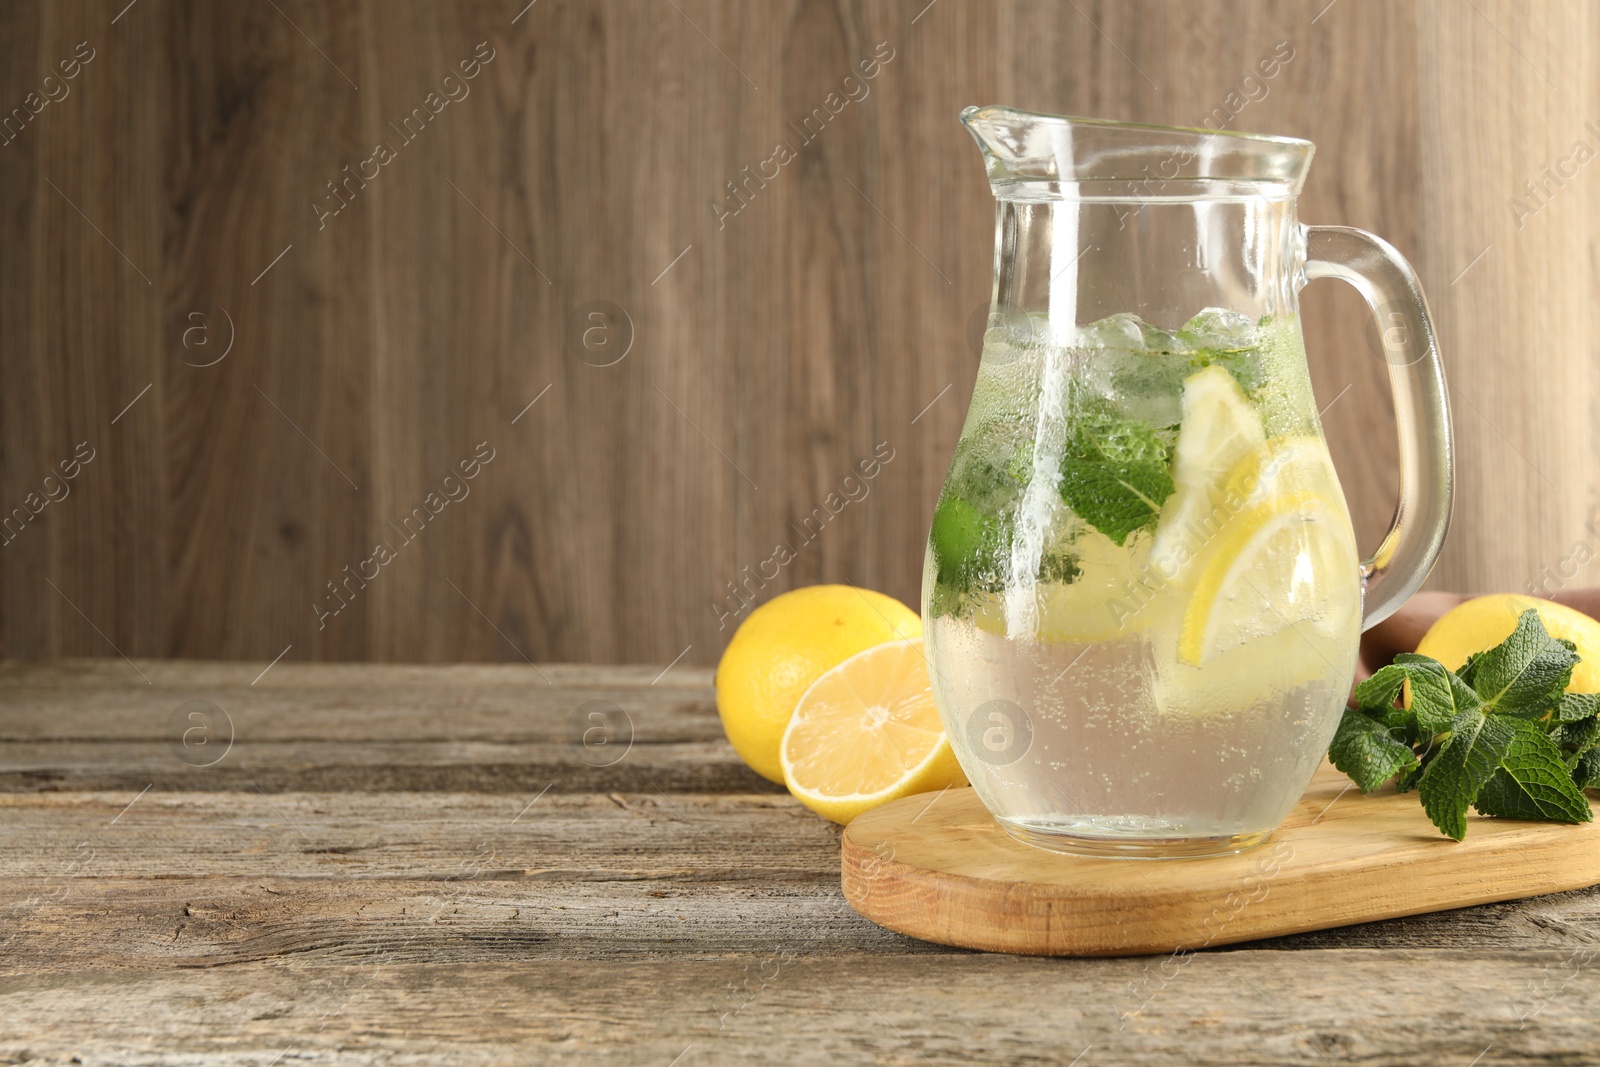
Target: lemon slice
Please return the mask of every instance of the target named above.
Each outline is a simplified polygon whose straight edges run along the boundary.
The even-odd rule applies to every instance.
[[[810,809],[841,825],[869,808],[900,797],[966,783],[939,718],[931,689],[921,637],[879,645],[854,656],[824,674],[802,695],[783,737],[779,753],[785,782],[792,794]]]
[[[1352,534],[1344,509],[1322,493],[1302,491],[1274,497],[1241,513],[1225,528],[1199,576],[1181,625],[1177,649],[1179,662],[1197,667],[1221,653],[1304,622],[1322,637],[1337,637],[1359,614],[1359,581]]]
[[[1151,549],[1151,564],[1163,580],[1181,582],[1189,573],[1204,544],[1216,535],[1218,527],[1228,517],[1215,514],[1225,484],[1240,463],[1260,451],[1267,442],[1260,417],[1246,399],[1232,375],[1218,364],[1189,375],[1183,384],[1182,419],[1173,462],[1174,491],[1162,511]]]
[[[1312,435],[1277,436],[1240,459],[1229,474],[1221,495],[1230,507],[1240,511],[1257,505],[1273,497],[1301,491],[1323,494],[1330,500],[1343,499],[1334,477],[1331,457],[1322,438]]]

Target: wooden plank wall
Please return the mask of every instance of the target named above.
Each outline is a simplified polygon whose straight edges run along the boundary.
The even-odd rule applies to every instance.
[[[1600,422],[1593,415],[1600,169],[1574,157],[1576,142],[1600,151],[1600,9],[1582,0],[1033,3],[648,0],[351,1],[45,0],[0,6],[0,108],[25,107],[0,146],[0,502],[9,511],[64,463],[77,474],[0,553],[0,656],[77,654],[305,659],[613,661],[713,663],[731,630],[718,622],[731,584],[790,540],[799,554],[760,595],[823,580],[856,582],[916,602],[923,535],[976,371],[970,328],[990,289],[991,205],[977,156],[954,116],[975,101],[1156,122],[1190,122],[1239,104],[1233,128],[1302,135],[1319,144],[1302,217],[1372,228],[1411,256],[1431,298],[1452,379],[1460,448],[1460,506],[1435,586],[1475,590],[1597,579],[1587,524],[1600,516]],[[1369,323],[1354,293],[1328,283],[1307,293],[1305,314],[1315,382],[1363,543],[1374,544],[1394,507],[1392,406]],[[894,458],[808,545],[792,531],[874,450]],[[728,194],[782,142],[796,152],[772,180]],[[797,129],[833,93],[846,102],[808,142]],[[1271,80],[1245,80],[1282,41],[1294,55]],[[341,601],[327,591],[349,569],[378,574]]]

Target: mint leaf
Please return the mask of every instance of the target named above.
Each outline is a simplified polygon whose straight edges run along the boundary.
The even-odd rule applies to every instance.
[[[1600,712],[1600,694],[1584,693],[1565,693],[1557,700],[1553,721],[1559,723],[1580,723],[1585,720],[1593,720]]]
[[[1551,637],[1545,629],[1536,611],[1531,608],[1521,614],[1513,633],[1499,645],[1483,653],[1471,663],[1472,685],[1489,710],[1502,714],[1536,717],[1543,715],[1558,698],[1570,680],[1572,669],[1579,659],[1568,645]]]
[[[1362,793],[1370,793],[1398,772],[1417,765],[1417,758],[1410,746],[1395,737],[1392,728],[1358,710],[1347,708],[1327,754],[1331,762],[1356,783]]]
[[[1396,656],[1393,665],[1403,671],[1411,685],[1412,711],[1419,727],[1425,734],[1436,734],[1448,730],[1458,714],[1479,709],[1483,705],[1478,695],[1437,660],[1412,653],[1403,653]]]
[[[1430,820],[1446,835],[1458,841],[1464,838],[1466,831],[1465,815],[1484,785],[1500,766],[1517,735],[1514,723],[1510,720],[1475,709],[1462,712],[1451,724],[1451,736],[1423,771],[1419,784],[1422,804]]]
[[[1061,461],[1061,497],[1075,513],[1121,547],[1133,532],[1151,526],[1174,487],[1170,472],[1167,448],[1150,424],[1102,412],[1085,411],[1076,415],[1070,426]]]
[[[1482,703],[1475,692],[1435,659],[1410,653],[1397,655],[1392,664],[1382,668],[1354,689],[1354,696],[1359,708],[1371,715],[1384,717],[1390,724],[1413,723],[1422,734],[1431,735],[1445,732],[1460,712],[1478,709]],[[1398,709],[1393,706],[1407,681],[1411,687],[1411,708]]]
[[[1393,708],[1394,702],[1401,692],[1407,677],[1405,669],[1391,664],[1380,669],[1354,688],[1353,695],[1359,708],[1366,711],[1375,711],[1386,713]]]
[[[982,512],[957,495],[947,495],[937,506],[932,523],[930,537],[937,568],[937,582],[963,591],[997,571],[996,553],[1001,543],[1001,531],[995,518]]]
[[[1056,546],[1046,550],[1041,559],[1038,574],[1039,580],[1071,584],[1083,573],[1079,557],[1070,550],[1061,546]]]
[[[1482,815],[1570,823],[1588,822],[1593,818],[1591,808],[1575,783],[1556,745],[1536,723],[1521,719],[1508,720],[1514,735],[1499,767],[1483,786],[1473,805]]]
[[[1581,789],[1600,787],[1600,748],[1594,748],[1585,753],[1578,761],[1572,773],[1575,785]]]
[[[1583,790],[1600,788],[1600,694],[1565,693],[1579,658],[1574,642],[1550,636],[1536,610],[1522,612],[1512,633],[1496,647],[1471,655],[1454,673],[1435,659],[1413,653],[1401,654],[1353,690],[1354,709],[1346,710],[1329,748],[1329,759],[1366,793],[1393,772],[1397,794],[1417,788],[1426,815],[1442,833],[1458,841],[1467,833],[1466,812],[1472,807],[1485,816],[1571,823],[1592,822],[1594,813]],[[1396,705],[1405,690],[1405,706]]]
[[[1003,584],[1017,502],[1033,477],[1034,424],[1024,411],[1030,401],[1017,395],[1015,407],[964,428],[932,520],[930,542],[937,568],[934,602],[935,614],[959,614],[969,603],[966,593],[998,590]]]
[[[1593,717],[1579,721],[1562,723],[1557,723],[1551,738],[1566,751],[1569,765],[1575,765],[1578,758],[1594,748],[1600,740],[1600,720]]]

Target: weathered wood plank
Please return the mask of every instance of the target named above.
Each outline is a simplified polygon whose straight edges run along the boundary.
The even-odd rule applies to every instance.
[[[161,793],[0,795],[0,878],[197,878],[213,876],[366,879],[399,878],[462,878],[474,871],[500,878],[743,878],[753,886],[801,876],[839,881],[839,829],[804,809],[788,795],[544,794],[536,789],[513,796],[474,794],[183,794]]]
[[[703,670],[576,667],[430,667],[276,666],[252,685],[266,664],[174,663],[138,662],[151,684],[141,683],[126,663],[102,660],[0,665],[0,741],[93,740],[179,740],[190,721],[178,712],[190,700],[208,701],[226,714],[236,738],[252,741],[323,740],[586,741],[686,742],[722,738],[709,672]]]
[[[35,688],[56,690],[107,689],[131,694],[140,686],[192,689],[221,688],[243,692],[349,690],[356,696],[375,684],[388,688],[425,690],[454,688],[476,692],[509,686],[535,693],[552,686],[658,689],[709,688],[715,671],[682,663],[672,667],[557,663],[543,664],[427,664],[298,663],[286,658],[263,675],[271,661],[157,659],[139,658],[124,660],[108,656],[37,661],[0,660],[0,690]]]
[[[949,953],[962,951],[892,933],[860,917],[844,900],[833,872],[755,867],[704,866],[675,870],[659,862],[618,869],[479,870],[471,864],[499,857],[471,855],[427,878],[352,879],[269,876],[158,878],[82,877],[0,878],[0,975],[226,966],[276,959],[358,963],[378,957],[387,963],[514,962],[528,960],[760,959],[778,946],[800,946],[809,957]],[[1600,893],[1582,891],[1234,946],[1237,951],[1316,951],[1353,949],[1501,955],[1512,952],[1600,953]]]
[[[540,791],[783,792],[748,770],[723,739],[708,671],[696,668],[650,669],[573,666],[403,667],[280,664],[252,685],[266,665],[138,661],[151,685],[132,684],[128,663],[104,660],[0,666],[0,791],[143,789],[151,785],[158,791]]]
[[[12,743],[0,750],[0,792],[140,790],[149,785],[160,791],[370,792],[429,791],[531,794],[548,787],[554,792],[609,792],[619,790],[709,793],[787,793],[782,785],[761,778],[743,764],[724,740],[677,744],[639,744],[596,751],[579,744],[491,744],[479,742],[405,742],[236,744],[222,761],[210,767],[189,767],[168,745],[148,742],[73,742],[59,745]]]
[[[433,881],[246,878],[0,880],[0,891],[12,906],[0,908],[0,974],[230,966],[276,958],[333,963],[425,963],[556,960],[759,958],[786,945],[810,955],[941,953],[957,951],[890,932],[857,915],[839,894],[836,874],[721,867],[674,871],[512,871],[469,868]],[[469,862],[498,862],[487,854]]]
[[[697,690],[638,690],[620,686],[533,692],[512,689],[434,694],[374,686],[358,694],[288,693],[235,694],[197,690],[89,692],[60,695],[44,691],[9,692],[0,697],[0,741],[141,740],[181,739],[182,716],[174,715],[188,700],[208,700],[226,712],[238,739],[253,741],[369,741],[373,740],[552,741],[580,743],[597,724],[624,740],[629,733],[640,743],[706,741],[723,737],[711,693]]]
[[[1569,951],[1450,953],[1327,951],[1310,967],[1304,954],[1260,951],[1200,955],[1188,961],[1024,959],[971,954],[813,959],[793,942],[777,943],[760,959],[406,964],[375,957],[364,966],[291,960],[206,970],[55,974],[0,978],[0,1055],[34,1064],[203,1062],[258,1067],[275,1062],[518,1064],[571,1062],[649,1065],[766,1062],[790,1063],[981,1064],[1149,1064],[1419,1063],[1438,1064],[1588,1063],[1600,1041],[1600,990],[1572,973],[1582,965]],[[1394,995],[1398,975],[1409,975],[1404,996]]]
[[[0,927],[63,949],[115,929],[135,928],[143,915],[159,926],[197,898],[272,885],[278,897],[258,897],[265,904],[300,893],[305,914],[321,916],[314,943],[371,941],[364,910],[340,927],[341,907],[406,908],[410,896],[449,894],[478,906],[534,892],[544,908],[579,907],[572,901],[601,883],[625,883],[624,895],[661,893],[665,944],[629,936],[625,952],[644,958],[663,951],[695,951],[679,937],[671,901],[702,895],[732,905],[729,915],[780,937],[809,928],[808,908],[840,911],[838,831],[785,797],[757,795],[559,794],[507,797],[477,794],[164,794],[153,790],[129,806],[136,793],[0,795]],[[1276,948],[1522,948],[1600,942],[1600,891],[1583,891],[1284,938],[1269,943]],[[247,928],[258,922],[248,907],[240,906],[235,920]],[[105,967],[136,964],[106,949]],[[269,907],[259,921],[278,922]]]

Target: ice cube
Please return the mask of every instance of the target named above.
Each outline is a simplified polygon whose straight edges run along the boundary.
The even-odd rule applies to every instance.
[[[1255,320],[1250,316],[1234,310],[1219,308],[1206,308],[1190,319],[1177,333],[1177,337],[1192,349],[1236,350],[1255,347],[1258,343]]]
[[[1192,370],[1188,355],[1159,351],[1103,349],[1085,353],[1079,365],[1078,376],[1080,396],[1100,397],[1122,416],[1144,421],[1157,428],[1176,425],[1180,421],[1182,382]]]
[[[1267,377],[1259,332],[1253,318],[1240,312],[1218,308],[1208,308],[1195,315],[1178,333],[1192,345],[1192,359],[1198,368],[1220,363],[1232,374],[1247,394],[1254,394],[1265,382]]]
[[[1128,356],[1114,368],[1111,383],[1111,397],[1128,417],[1140,419],[1157,428],[1177,425],[1181,418],[1182,383],[1190,371],[1189,359],[1184,354],[1152,351]]]
[[[1158,353],[1185,353],[1191,350],[1191,344],[1180,334],[1176,335],[1151,324],[1141,322],[1143,347],[1147,352]]]
[[[1144,325],[1135,314],[1118,313],[1079,328],[1076,344],[1080,348],[1137,351],[1144,347]]]
[[[1165,391],[1151,373],[1155,368],[1144,366],[1150,355],[1146,349],[1146,338],[1150,328],[1132,313],[1117,313],[1079,329],[1077,347],[1085,349],[1078,366],[1078,381],[1082,394],[1102,398],[1134,417],[1145,418],[1146,398]],[[1172,399],[1175,405],[1178,392],[1175,384],[1172,389]],[[1139,413],[1125,410],[1131,404]]]

